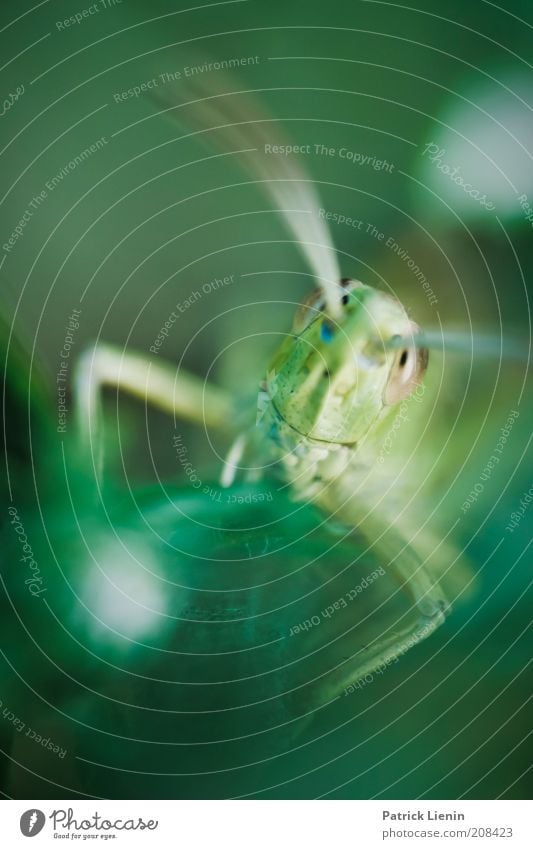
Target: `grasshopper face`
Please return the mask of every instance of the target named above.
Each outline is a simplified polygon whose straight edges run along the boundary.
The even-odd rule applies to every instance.
[[[362,439],[386,410],[409,396],[419,384],[427,367],[428,351],[415,347],[413,336],[419,328],[409,318],[401,303],[389,295],[358,282],[345,280],[339,290],[342,301],[342,314],[337,321],[327,315],[319,291],[314,293],[302,304],[295,317],[292,335],[286,338],[273,359],[268,373],[267,386],[273,405],[284,420],[300,434],[313,440],[352,445]],[[394,346],[395,337],[406,337],[406,344],[399,347]]]

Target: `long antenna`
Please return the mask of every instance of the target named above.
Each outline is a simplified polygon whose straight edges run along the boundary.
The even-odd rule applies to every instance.
[[[289,158],[279,153],[268,153],[273,150],[284,151],[290,147],[280,131],[277,120],[261,112],[256,102],[247,91],[232,91],[232,77],[218,73],[217,78],[218,85],[222,84],[225,90],[214,94],[212,88],[207,89],[201,80],[188,81],[184,94],[188,99],[178,103],[169,97],[151,93],[150,98],[163,108],[162,114],[176,121],[177,110],[187,108],[185,123],[190,122],[202,131],[211,131],[228,146],[242,149],[239,161],[250,176],[263,184],[264,190],[274,201],[323,291],[328,313],[333,317],[339,317],[341,310],[340,270],[328,227],[319,214],[320,202],[312,181],[293,157]]]
[[[471,334],[463,331],[443,331],[439,330],[424,330],[411,335],[402,336],[398,335],[394,336],[384,344],[386,348],[398,348],[411,346],[422,347],[447,353],[465,353],[477,357],[481,357],[528,362],[531,357],[531,347],[524,341],[517,341],[506,337],[487,334],[475,331]]]

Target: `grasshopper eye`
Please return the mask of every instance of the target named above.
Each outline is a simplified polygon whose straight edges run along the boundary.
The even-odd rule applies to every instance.
[[[304,299],[296,312],[293,322],[293,331],[298,334],[302,333],[317,316],[319,313],[324,311],[326,306],[322,290],[318,286]],[[364,288],[364,284],[355,279],[343,278],[340,283],[341,289],[341,304],[345,306],[350,302],[349,293],[357,288]]]
[[[383,395],[383,400],[386,405],[393,405],[409,397],[421,382],[427,368],[429,353],[427,349],[410,346],[399,350],[392,367]]]
[[[351,293],[354,289],[365,288],[364,284],[358,280],[347,278],[343,278],[341,281],[341,285],[343,292],[341,299],[341,303],[345,306],[350,302],[350,298],[349,293]]]
[[[344,291],[348,293],[358,288],[364,288],[365,284],[358,280],[350,278],[343,278],[341,281],[341,285]]]

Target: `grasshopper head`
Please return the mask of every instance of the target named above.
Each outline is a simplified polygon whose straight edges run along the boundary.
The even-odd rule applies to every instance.
[[[426,349],[416,347],[414,340],[418,327],[409,318],[402,304],[390,295],[353,280],[344,280],[339,291],[342,302],[342,315],[335,320],[328,316],[319,289],[312,293],[300,307],[295,317],[292,331],[279,348],[270,366],[267,379],[267,388],[276,410],[288,424],[301,434],[312,439],[333,443],[354,444],[365,435],[387,407],[392,407],[409,396],[421,382],[427,366],[428,354]],[[406,341],[399,348],[394,344],[401,337]]]

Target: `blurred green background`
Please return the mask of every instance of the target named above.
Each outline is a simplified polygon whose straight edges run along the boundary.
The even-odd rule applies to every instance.
[[[3,3],[0,26],[4,47],[2,174],[2,344],[6,365],[0,696],[1,786],[4,796],[19,798],[112,797],[439,798],[528,797],[530,756],[528,741],[531,508],[512,532],[505,529],[532,483],[529,447],[531,403],[524,359],[512,357],[511,341],[529,348],[533,235],[528,204],[533,205],[532,9],[528,2],[425,3],[418,9],[386,2],[225,2],[189,10],[179,2],[94,3]],[[331,623],[332,657],[309,639],[289,643],[289,627],[325,606],[377,566],[370,557],[333,543],[313,508],[296,508],[279,492],[273,502],[229,510],[186,484],[173,444],[174,422],[130,399],[109,395],[106,409],[109,473],[101,490],[77,441],[71,395],[75,357],[97,339],[147,354],[172,310],[209,281],[234,275],[233,283],[212,290],[181,313],[157,355],[227,388],[251,405],[269,356],[314,280],[275,206],[216,130],[198,134],[194,106],[183,106],[172,121],[153,96],[181,104],[191,99],[186,67],[234,59],[247,60],[234,75],[197,74],[205,90],[251,90],[276,133],[310,149],[297,160],[316,184],[324,209],[362,221],[361,227],[330,224],[342,274],[394,291],[423,327],[504,336],[503,357],[483,358],[476,353],[433,358],[443,377],[441,421],[426,437],[435,450],[435,477],[442,491],[441,522],[474,563],[477,585],[440,630],[359,692],[329,703],[319,684],[328,665],[351,655],[350,623]],[[229,437],[178,425],[202,481],[214,486]],[[46,597],[32,598],[21,576],[20,549],[7,507],[17,508],[48,587]],[[69,359],[67,433],[57,434],[56,380],[70,314],[81,311]],[[469,510],[460,509],[489,459],[512,410],[519,412],[500,463]],[[422,270],[438,300],[432,304],[405,259],[386,246],[391,238]],[[25,733],[29,728],[67,753],[61,757]],[[101,145],[73,169],[68,164],[99,139]],[[154,79],[160,82],[137,97],[123,94]],[[460,173],[474,196],[451,179]],[[181,77],[163,85],[160,74]],[[317,155],[315,144],[335,151]]]

